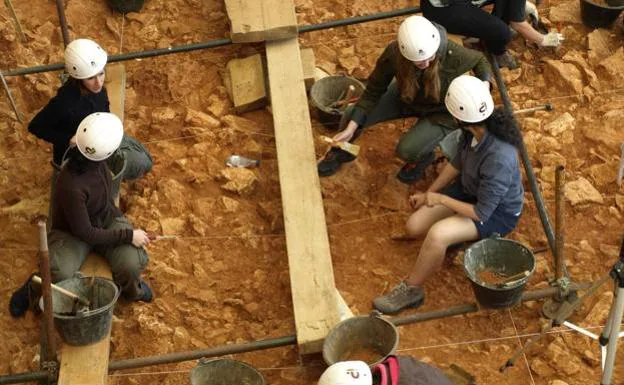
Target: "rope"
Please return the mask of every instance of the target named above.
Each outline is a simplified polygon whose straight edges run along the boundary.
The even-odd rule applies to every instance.
[[[510,309],[507,309],[509,315],[517,338],[517,340],[519,344],[522,349],[522,353],[531,381],[532,384],[535,385],[535,381],[532,375],[532,372],[526,355],[526,351],[524,350],[524,346],[521,339],[512,314]]]
[[[122,13],[121,16],[121,26],[120,39],[119,50],[119,54],[122,54],[123,52],[122,47],[123,49],[123,41],[125,18],[125,13]]]

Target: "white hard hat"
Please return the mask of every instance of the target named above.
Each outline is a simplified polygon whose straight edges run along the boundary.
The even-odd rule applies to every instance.
[[[80,153],[88,159],[94,161],[101,161],[107,159],[120,146],[123,136],[123,126],[121,121],[115,114],[103,112],[98,112],[89,115],[83,119],[78,128],[76,135],[76,143]]]
[[[345,361],[336,363],[326,369],[319,380],[318,385],[372,385],[373,383],[371,370],[365,362],[361,361]]]
[[[440,45],[440,34],[437,28],[428,20],[421,16],[411,16],[403,21],[399,28],[398,35],[398,44],[402,55],[407,59],[411,61],[420,61],[428,59],[435,55]]]
[[[489,117],[492,113],[494,109],[494,105],[492,97],[487,85],[481,80],[473,76],[465,75],[461,75],[453,80],[448,89],[445,99],[445,105],[449,112],[456,118],[461,121],[471,123],[481,122]]]
[[[79,79],[86,79],[96,75],[104,68],[107,62],[107,54],[98,44],[91,40],[87,39],[77,39],[68,44],[65,50],[64,60],[67,73],[74,78]]]

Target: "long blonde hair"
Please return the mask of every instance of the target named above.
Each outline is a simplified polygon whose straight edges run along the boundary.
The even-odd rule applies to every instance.
[[[398,60],[397,79],[402,101],[408,103],[412,103],[416,97],[420,89],[421,85],[417,76],[417,67],[410,61],[398,53],[399,57]],[[437,56],[430,64],[428,68],[423,71],[422,80],[425,96],[436,102],[440,102],[441,98],[440,92],[441,84],[439,73],[439,59]]]

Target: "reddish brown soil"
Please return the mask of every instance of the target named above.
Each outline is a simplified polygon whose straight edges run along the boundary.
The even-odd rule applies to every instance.
[[[142,180],[125,186],[121,207],[137,226],[162,234],[175,231],[181,238],[156,242],[149,249],[151,260],[146,274],[157,296],[152,304],[117,304],[112,336],[112,360],[183,351],[295,334],[271,114],[264,109],[235,118],[220,75],[229,59],[262,51],[262,45],[245,45],[127,62],[126,129],[148,146],[155,159],[154,171]],[[566,252],[573,280],[596,280],[614,264],[623,231],[624,191],[615,184],[624,113],[624,53],[620,19],[613,30],[592,32],[581,24],[577,1],[547,0],[539,8],[551,28],[561,29],[567,38],[563,48],[538,50],[518,38],[510,46],[523,68],[504,73],[515,109],[552,103],[556,110],[519,117],[546,203],[554,221],[554,166],[565,162],[569,183],[583,177],[599,191],[600,199],[566,205]],[[368,314],[371,299],[392,287],[411,267],[421,242],[393,242],[391,235],[401,230],[408,213],[408,189],[393,178],[401,163],[393,157],[397,138],[414,123],[410,119],[380,124],[368,130],[360,140],[361,155],[335,176],[321,181],[337,286],[355,314]],[[599,344],[574,332],[548,334],[503,374],[497,370],[530,335],[540,330],[540,302],[529,302],[509,310],[489,311],[400,327],[400,354],[409,354],[445,369],[454,362],[476,376],[478,384],[583,385],[600,381]],[[12,320],[6,310],[10,295],[37,266],[36,220],[47,213],[51,148],[28,133],[26,127],[16,122],[5,95],[0,98],[0,238],[2,282],[0,293],[0,373],[15,373],[38,368],[38,318],[29,313],[24,319]],[[102,0],[68,0],[67,15],[72,37],[93,37],[112,54],[210,40],[227,36],[228,24],[223,3],[215,0],[147,0],[143,12],[122,17],[111,12]],[[301,46],[314,48],[318,65],[330,72],[366,77],[384,46],[392,40],[400,20],[396,19],[301,35]],[[6,9],[0,19],[0,70],[61,61],[63,48],[53,1],[13,2],[29,41],[21,45]],[[319,356],[299,357],[294,346],[234,356],[259,368],[271,384],[314,384],[325,367]],[[415,5],[409,0],[376,1],[296,0],[299,23],[308,24]],[[474,301],[470,284],[457,261],[426,283],[426,302],[419,311],[430,311]],[[28,122],[60,85],[56,72],[7,78],[19,108]],[[110,384],[186,384],[193,362],[112,373]],[[547,243],[527,184],[526,207],[519,228],[510,236],[533,248]],[[575,321],[595,328],[603,324],[612,298],[606,291],[586,301]],[[247,173],[223,174],[224,160],[233,152],[263,160],[260,167]],[[528,289],[545,288],[554,271],[550,254],[538,254],[538,266]],[[188,109],[204,112],[222,121],[219,128],[209,128],[195,121],[184,121]],[[567,112],[576,122],[560,131],[548,124]],[[621,349],[614,383],[624,383]],[[228,178],[243,184],[240,194],[229,189]],[[435,176],[431,169],[426,180],[410,189],[424,188]],[[317,154],[325,152],[326,144],[316,138]],[[314,122],[315,134],[333,135]]]

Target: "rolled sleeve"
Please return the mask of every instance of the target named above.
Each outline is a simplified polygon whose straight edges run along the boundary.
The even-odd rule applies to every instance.
[[[475,212],[481,222],[487,221],[498,206],[508,191],[512,181],[512,172],[511,167],[507,164],[498,160],[490,161],[486,161],[482,166],[479,185],[477,193],[477,203],[475,206]]]

